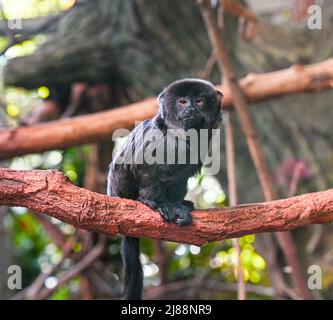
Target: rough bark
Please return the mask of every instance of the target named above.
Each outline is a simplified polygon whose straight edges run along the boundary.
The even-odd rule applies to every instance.
[[[130,128],[134,125],[136,121],[141,121],[154,116],[157,110],[157,105],[156,98],[149,98],[140,102],[134,103],[112,110],[89,115],[81,116],[28,127],[0,130],[0,160],[31,153],[44,151],[87,143],[97,142],[109,138],[113,131],[120,128]],[[240,80],[240,85],[247,99],[252,102],[259,101],[282,95],[308,91],[319,91],[333,87],[333,58],[320,63],[307,66],[303,66],[297,65],[290,68],[274,72],[261,74],[250,74],[246,77]],[[225,85],[217,87],[224,93],[224,109],[233,109],[233,104],[229,87]]]
[[[80,228],[97,231],[112,235],[119,233],[139,237],[145,237],[198,245],[202,245],[209,241],[215,241],[255,233],[273,231],[283,231],[298,228],[309,224],[320,223],[327,223],[333,220],[333,189],[321,192],[307,194],[287,199],[263,203],[251,204],[221,209],[197,210],[193,212],[194,221],[190,226],[180,227],[164,222],[158,213],[140,203],[133,200],[114,198],[92,192],[73,185],[62,173],[54,171],[19,171],[7,169],[0,169],[0,205],[21,206],[44,213]]]

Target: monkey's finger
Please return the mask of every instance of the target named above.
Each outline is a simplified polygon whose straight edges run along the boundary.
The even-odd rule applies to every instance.
[[[172,222],[174,219],[174,215],[172,211],[172,208],[168,207],[161,207],[157,208],[161,215],[163,219],[167,221],[168,222]]]

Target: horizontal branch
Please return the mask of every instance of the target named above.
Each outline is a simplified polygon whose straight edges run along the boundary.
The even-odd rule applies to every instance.
[[[220,209],[198,210],[193,212],[193,222],[190,226],[181,227],[164,222],[159,214],[137,201],[112,197],[92,192],[74,185],[61,173],[56,171],[41,171],[37,170],[25,171],[18,171],[7,169],[0,169],[0,205],[17,206],[25,207],[51,216],[82,229],[93,230],[111,235],[119,233],[137,237],[146,237],[199,245],[209,242],[261,232],[284,231],[301,227],[309,224],[322,223],[327,223],[333,220],[333,189],[321,192],[307,194],[287,199]]]
[[[27,127],[0,130],[0,160],[6,159],[30,153],[42,152],[48,150],[59,149],[82,144],[98,142],[105,139],[109,139],[113,131],[119,128],[129,128],[133,127],[136,121],[141,121],[153,117],[157,110],[157,105],[156,98],[150,98],[145,100],[108,111],[65,119]],[[282,95],[308,91],[317,91],[333,87],[333,59],[330,59],[317,64],[306,66],[293,66],[284,70],[262,74],[250,74],[241,80],[240,84],[248,100],[252,102],[263,100]],[[224,109],[231,109],[233,105],[229,87],[224,85],[216,87],[224,93]]]

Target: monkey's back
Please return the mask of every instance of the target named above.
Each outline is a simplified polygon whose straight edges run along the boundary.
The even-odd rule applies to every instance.
[[[180,146],[179,140],[175,140],[174,150],[175,156],[173,163],[168,163],[168,154],[167,143],[169,138],[167,129],[162,127],[157,124],[156,118],[153,119],[142,122],[131,132],[126,141],[111,163],[108,178],[108,195],[132,199],[136,199],[139,195],[140,188],[145,187],[150,183],[156,185],[157,181],[165,192],[170,192],[170,190],[175,189],[177,194],[185,197],[187,180],[199,171],[202,165],[200,159],[195,164],[190,164],[190,145],[185,141],[182,145],[183,150],[179,150]],[[158,148],[163,148],[163,162],[147,162],[147,156],[145,155]],[[185,154],[185,161],[180,162],[179,155]]]

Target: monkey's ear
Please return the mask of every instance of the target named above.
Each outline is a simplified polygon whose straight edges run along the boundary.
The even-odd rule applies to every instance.
[[[217,110],[215,110],[212,117],[211,116],[210,124],[212,128],[214,128],[218,127],[218,126],[223,119],[222,107],[223,105],[223,95],[220,91],[216,90],[217,98]]]
[[[157,127],[161,129],[164,125],[165,121],[165,111],[164,102],[165,90],[163,90],[158,96],[157,100],[159,105],[159,111],[155,118],[154,119],[156,120],[154,120],[157,126]]]
[[[216,90],[218,101],[219,106],[222,110],[223,104],[223,99],[224,95],[220,91]]]
[[[165,113],[164,102],[165,94],[165,90],[163,90],[158,96],[158,98],[157,98],[160,110],[160,115],[162,119],[165,119]]]

